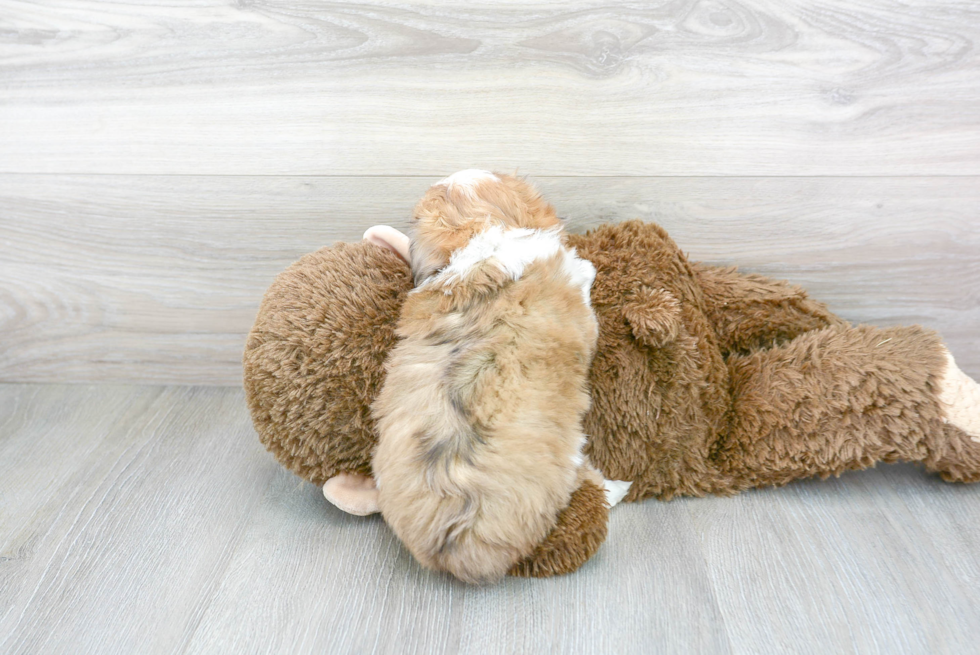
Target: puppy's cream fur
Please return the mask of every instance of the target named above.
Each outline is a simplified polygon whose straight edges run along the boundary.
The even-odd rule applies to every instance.
[[[597,337],[597,324],[587,298],[595,269],[564,245],[559,219],[531,186],[516,177],[463,171],[432,187],[416,207],[411,262],[418,286],[407,298],[397,329],[401,340],[389,358],[386,382],[373,408],[381,437],[372,465],[379,487],[378,504],[385,519],[416,558],[427,567],[448,571],[467,582],[496,580],[533,550],[555,526],[557,516],[584,478],[603,484],[580,451],[585,441],[580,422],[589,405],[586,379]]]

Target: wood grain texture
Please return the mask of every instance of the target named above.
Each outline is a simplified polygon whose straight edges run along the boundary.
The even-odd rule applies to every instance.
[[[385,178],[0,175],[0,381],[114,381],[239,384],[241,352],[261,297],[276,274],[305,253],[338,240],[357,240],[368,226],[385,222],[405,229],[411,208],[433,179],[406,177]],[[574,231],[604,222],[640,218],[661,223],[694,259],[727,264],[800,283],[850,321],[883,324],[920,323],[942,331],[962,369],[980,378],[980,178],[604,178],[535,178]]]
[[[777,652],[970,653],[980,637],[980,565],[980,485],[948,485],[912,466],[886,466],[824,482],[811,481],[724,498],[686,499],[618,506],[612,513],[608,542],[577,574],[547,580],[509,579],[493,587],[472,587],[419,568],[379,518],[348,517],[328,504],[316,488],[284,471],[260,446],[248,423],[242,390],[226,388],[0,385],[0,651],[7,653],[323,653],[773,653]]]
[[[274,474],[254,438],[240,395],[187,388],[23,388],[0,386],[3,414],[29,418],[5,425],[0,436],[0,462],[26,475],[2,478],[2,536],[15,529],[13,541],[4,540],[0,563],[6,583],[0,592],[0,651],[7,653],[62,652],[176,652],[188,640],[252,508]],[[25,506],[16,495],[31,495],[52,484],[58,488]],[[37,429],[39,418],[50,425],[43,433]],[[229,485],[222,472],[238,477]]]
[[[977,530],[965,540],[950,533],[951,516],[962,510],[959,503],[976,497],[976,487],[955,488],[937,494],[942,483],[923,475],[917,467],[882,467],[876,472],[829,481],[808,481],[754,495],[689,503],[735,651],[752,652],[761,643],[770,645],[771,652],[901,652],[905,653],[960,652],[974,635],[973,628],[980,613],[980,603],[969,589],[970,580],[956,570],[975,562],[975,551],[965,545]],[[917,497],[934,524],[944,525],[947,531],[934,531],[895,494],[892,483],[917,485]],[[935,502],[957,506],[951,513],[937,512],[930,505]],[[946,538],[958,542],[961,556],[949,555]],[[800,634],[810,635],[801,646]],[[768,507],[762,514],[760,502]]]
[[[738,0],[677,0],[621,5],[585,1],[500,3],[386,2],[326,3],[296,0],[205,1],[192,3],[2,0],[0,38],[0,144],[0,171],[49,173],[433,175],[470,166],[519,168],[542,175],[980,175],[980,7],[972,0],[893,2]]]

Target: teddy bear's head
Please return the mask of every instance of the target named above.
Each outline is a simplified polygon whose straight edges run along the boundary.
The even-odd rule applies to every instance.
[[[339,474],[371,476],[371,454],[378,440],[370,410],[384,379],[384,360],[396,341],[394,330],[403,300],[412,286],[410,271],[404,261],[390,250],[367,240],[357,243],[339,243],[304,256],[278,276],[266,294],[247,342],[243,360],[245,392],[255,427],[263,444],[291,471],[320,486]]]
[[[306,255],[279,275],[266,294],[246,345],[243,361],[246,397],[259,438],[283,466],[324,489],[324,495],[341,509],[358,515],[377,512],[370,461],[378,441],[370,409],[385,379],[385,359],[396,342],[395,328],[404,299],[412,287],[410,269],[403,258],[407,253],[407,239],[390,228],[371,229],[360,244],[339,243]],[[513,566],[512,575],[545,577],[575,570],[593,555],[605,539],[608,515],[607,497],[601,478],[584,480],[559,518],[556,527],[529,557]]]
[[[279,275],[264,297],[244,354],[244,377],[247,400],[262,443],[289,469],[324,489],[324,496],[343,510],[361,515],[378,511],[370,461],[378,440],[370,409],[385,379],[385,361],[396,341],[395,329],[404,299],[412,287],[407,237],[390,228],[371,228],[362,243],[339,243],[307,255]],[[698,492],[699,488],[686,489],[684,480],[702,480],[677,453],[704,448],[677,440],[705,440],[723,414],[726,387],[720,353],[702,311],[698,284],[682,253],[658,226],[633,222],[604,227],[586,235],[569,235],[569,242],[597,267],[592,300],[600,325],[599,347],[589,380],[594,402],[585,419],[588,457],[610,479],[631,482],[627,499]],[[558,526],[532,557],[514,567],[515,574],[548,575],[575,570],[595,552],[605,537],[608,509],[601,479],[584,483],[558,520]]]

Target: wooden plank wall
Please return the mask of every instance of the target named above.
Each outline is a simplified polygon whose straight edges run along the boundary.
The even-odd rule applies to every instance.
[[[411,207],[430,182],[461,167],[492,168],[529,174],[577,230],[605,221],[638,217],[662,223],[693,257],[794,280],[849,319],[886,324],[917,322],[942,330],[964,371],[980,377],[980,6],[975,2],[808,2],[685,0],[610,6],[595,2],[531,3],[323,3],[300,0],[174,3],[0,0],[0,381],[97,381],[239,384],[240,352],[262,293],[276,273],[305,252],[338,239],[351,240],[375,222],[404,226]]]

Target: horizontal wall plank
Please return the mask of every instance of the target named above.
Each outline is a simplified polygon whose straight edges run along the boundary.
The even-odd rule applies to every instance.
[[[412,177],[257,177],[0,175],[0,381],[113,381],[239,384],[241,351],[262,294],[278,273],[303,254],[338,240],[357,240],[368,226],[382,222],[405,228],[413,204],[433,179]],[[849,320],[882,324],[921,323],[942,331],[963,369],[980,377],[980,178],[546,178],[536,182],[577,232],[602,222],[638,218],[661,223],[693,258],[799,282]]]
[[[773,0],[679,0],[615,6],[586,1],[494,4],[358,2],[341,4],[280,0],[178,3],[82,0],[35,3],[3,0],[0,34],[0,168],[1,172],[199,174],[433,175],[470,166],[514,168],[550,175],[980,175],[980,8],[973,1],[859,3],[848,0],[790,3]]]

